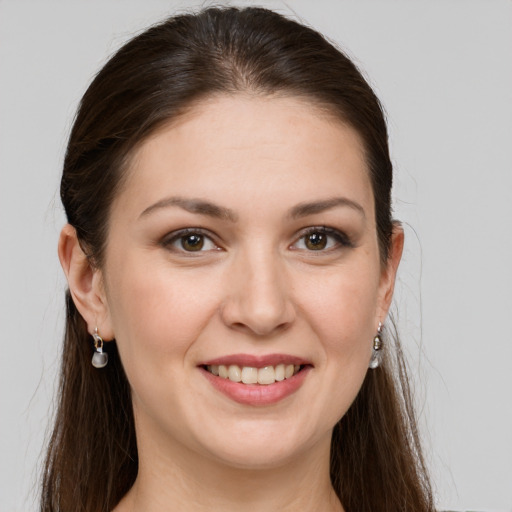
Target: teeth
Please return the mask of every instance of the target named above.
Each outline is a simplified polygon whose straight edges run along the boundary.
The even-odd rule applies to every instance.
[[[258,383],[261,384],[266,385],[271,384],[275,382],[275,372],[274,367],[270,366],[269,366],[262,368],[258,369]]]
[[[242,372],[242,382],[245,384],[256,384],[258,381],[258,369],[253,367],[243,367]]]
[[[214,375],[236,382],[241,382],[245,384],[254,384],[267,385],[287,379],[296,374],[300,369],[300,365],[287,364],[289,365],[280,364],[275,367],[271,366],[267,366],[262,368],[248,367],[241,367],[237,365],[215,365],[207,366],[207,370]]]
[[[230,365],[228,369],[228,376],[229,380],[236,382],[240,382],[242,380],[240,367],[236,365]]]

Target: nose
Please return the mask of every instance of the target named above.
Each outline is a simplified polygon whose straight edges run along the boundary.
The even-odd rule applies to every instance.
[[[221,313],[223,321],[228,327],[260,337],[269,336],[287,329],[293,322],[295,318],[295,311],[291,297],[292,288],[278,255],[265,251],[259,251],[259,253],[240,254],[230,269],[226,292],[226,296]]]

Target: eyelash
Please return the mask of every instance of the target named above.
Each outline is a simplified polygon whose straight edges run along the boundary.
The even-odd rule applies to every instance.
[[[173,247],[173,246],[181,241],[183,243],[184,238],[191,235],[197,235],[201,236],[203,240],[209,240],[216,248],[216,250],[220,250],[217,243],[213,239],[212,235],[208,232],[201,228],[187,228],[172,233],[163,239],[162,244],[165,248],[179,252],[188,254],[192,254],[195,252],[206,252],[201,250],[197,251],[188,251],[183,248]]]
[[[312,253],[317,252],[321,253],[338,249],[341,247],[348,248],[354,247],[353,243],[346,234],[336,229],[324,226],[313,226],[303,230],[300,235],[294,243],[290,245],[290,249],[295,250],[304,250]],[[172,233],[165,237],[161,243],[165,248],[190,255],[196,252],[198,253],[205,252],[202,247],[197,251],[188,251],[182,247],[178,247],[174,244],[183,243],[184,238],[190,235],[198,235],[202,237],[203,242],[207,240],[216,247],[213,249],[207,249],[207,251],[214,250],[221,250],[211,233],[201,228],[187,228]],[[316,250],[308,249],[300,249],[293,247],[301,241],[305,241],[306,237],[315,234],[322,234],[335,240],[335,246]]]
[[[335,240],[335,246],[327,248],[320,249],[316,251],[315,250],[299,249],[300,250],[306,250],[311,253],[318,252],[324,252],[333,251],[342,247],[347,249],[355,246],[346,234],[336,229],[324,226],[313,226],[302,231],[297,241],[292,244],[292,247],[300,241],[304,241],[306,237],[315,234],[322,234]]]

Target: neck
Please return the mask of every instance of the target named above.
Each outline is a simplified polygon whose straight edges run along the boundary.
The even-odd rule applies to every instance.
[[[161,442],[155,442],[151,435],[144,439],[138,439],[139,457],[139,471],[135,484],[114,512],[133,512],[143,510],[147,512],[165,512],[173,510],[186,510],[190,512],[204,512],[214,510],[256,512],[266,512],[270,510],[312,512],[344,512],[330,482],[329,465],[330,435],[326,435],[316,446],[278,467],[262,468],[243,468],[231,466],[221,461],[202,456],[181,446],[172,445],[172,450],[164,449]]]

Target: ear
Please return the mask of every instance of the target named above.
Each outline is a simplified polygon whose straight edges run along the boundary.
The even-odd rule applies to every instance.
[[[402,255],[404,243],[404,232],[399,222],[394,222],[387,262],[382,268],[379,286],[378,321],[384,323],[390,307],[393,295],[397,271]]]
[[[61,265],[66,276],[71,295],[76,307],[87,324],[89,333],[93,333],[97,326],[100,335],[106,341],[114,338],[103,282],[101,270],[93,266],[90,260],[80,246],[75,228],[66,223],[61,232],[58,247],[58,253]]]

